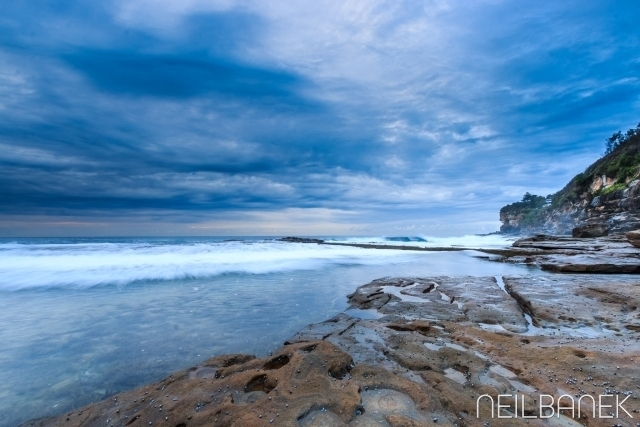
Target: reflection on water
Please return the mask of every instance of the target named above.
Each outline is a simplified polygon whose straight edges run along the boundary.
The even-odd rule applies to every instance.
[[[384,276],[482,275],[486,276],[539,273],[522,267],[479,260],[463,252],[424,253],[420,252],[365,264],[321,264],[316,269],[290,270],[262,274],[229,273],[207,278],[141,281],[122,286],[109,285],[84,288],[33,288],[0,292],[3,309],[0,313],[0,383],[0,423],[9,427],[36,417],[55,415],[105,397],[111,394],[162,378],[171,372],[187,367],[214,355],[236,352],[266,355],[307,324],[323,320],[346,309],[346,295],[360,285]]]

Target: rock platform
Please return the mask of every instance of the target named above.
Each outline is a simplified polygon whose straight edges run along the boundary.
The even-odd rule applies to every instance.
[[[53,418],[29,421],[25,426],[159,426],[176,427],[211,426],[296,426],[300,427],[353,426],[417,427],[422,426],[636,426],[640,418],[640,280],[628,275],[607,276],[567,274],[542,277],[412,277],[379,279],[360,287],[349,297],[350,309],[326,321],[310,325],[292,337],[268,358],[257,359],[249,355],[231,355],[215,357],[166,379]],[[607,394],[628,398],[623,405],[633,418],[621,413],[619,418],[595,419],[584,399],[580,418],[565,411],[561,417],[523,419],[521,415],[536,416],[540,394],[575,396]],[[515,418],[492,418],[488,398],[477,405],[478,396],[489,395],[496,399],[499,394],[516,395],[523,400]],[[500,414],[514,417],[512,397],[502,400],[511,406]]]
[[[640,274],[640,249],[632,245],[627,237],[619,235],[595,238],[576,238],[564,236],[539,235],[520,239],[513,243],[512,247],[504,249],[481,249],[482,252],[504,257],[495,260],[539,266],[543,270],[562,273],[621,274]]]

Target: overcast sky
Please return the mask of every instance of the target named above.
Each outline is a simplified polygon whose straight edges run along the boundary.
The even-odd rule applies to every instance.
[[[640,3],[636,1],[379,1],[89,0],[5,1],[0,18],[0,236],[88,235],[456,235],[489,232],[499,229],[498,210],[505,204],[519,200],[526,191],[544,195],[557,191],[604,152],[604,138],[640,122]]]

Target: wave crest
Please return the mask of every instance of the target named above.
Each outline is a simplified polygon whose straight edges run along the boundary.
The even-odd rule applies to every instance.
[[[84,288],[106,284],[123,285],[138,281],[213,277],[221,274],[240,273],[257,274],[306,269],[318,269],[331,264],[380,264],[400,262],[411,258],[396,251],[368,251],[360,248],[271,242],[242,242],[232,241],[188,244],[128,243],[23,244],[17,243],[0,244],[0,290],[8,291],[44,287]]]

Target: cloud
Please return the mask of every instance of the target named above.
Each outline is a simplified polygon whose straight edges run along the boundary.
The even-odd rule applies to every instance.
[[[296,82],[295,76],[288,74],[238,64],[212,60],[208,58],[199,58],[195,55],[153,55],[98,51],[78,52],[65,58],[70,65],[84,73],[99,89],[111,93],[118,93],[130,95],[186,98],[214,93],[226,96],[254,99],[269,98],[279,98],[291,96],[291,88]]]
[[[20,1],[9,4],[0,19],[0,204],[0,234],[21,222],[23,229],[73,233],[74,223],[84,233],[136,232],[128,223],[150,224],[145,232],[217,233],[290,228],[341,233],[365,233],[426,228],[439,233],[486,231],[497,224],[497,210],[527,192],[546,194],[557,190],[602,153],[604,137],[636,124],[640,89],[636,53],[640,47],[640,34],[633,19],[640,7],[631,2],[623,15],[615,5],[572,1],[552,4],[484,1],[463,5],[446,1],[349,1],[339,2],[216,1],[120,0],[99,3],[75,0],[66,3],[52,2],[36,7]]]

